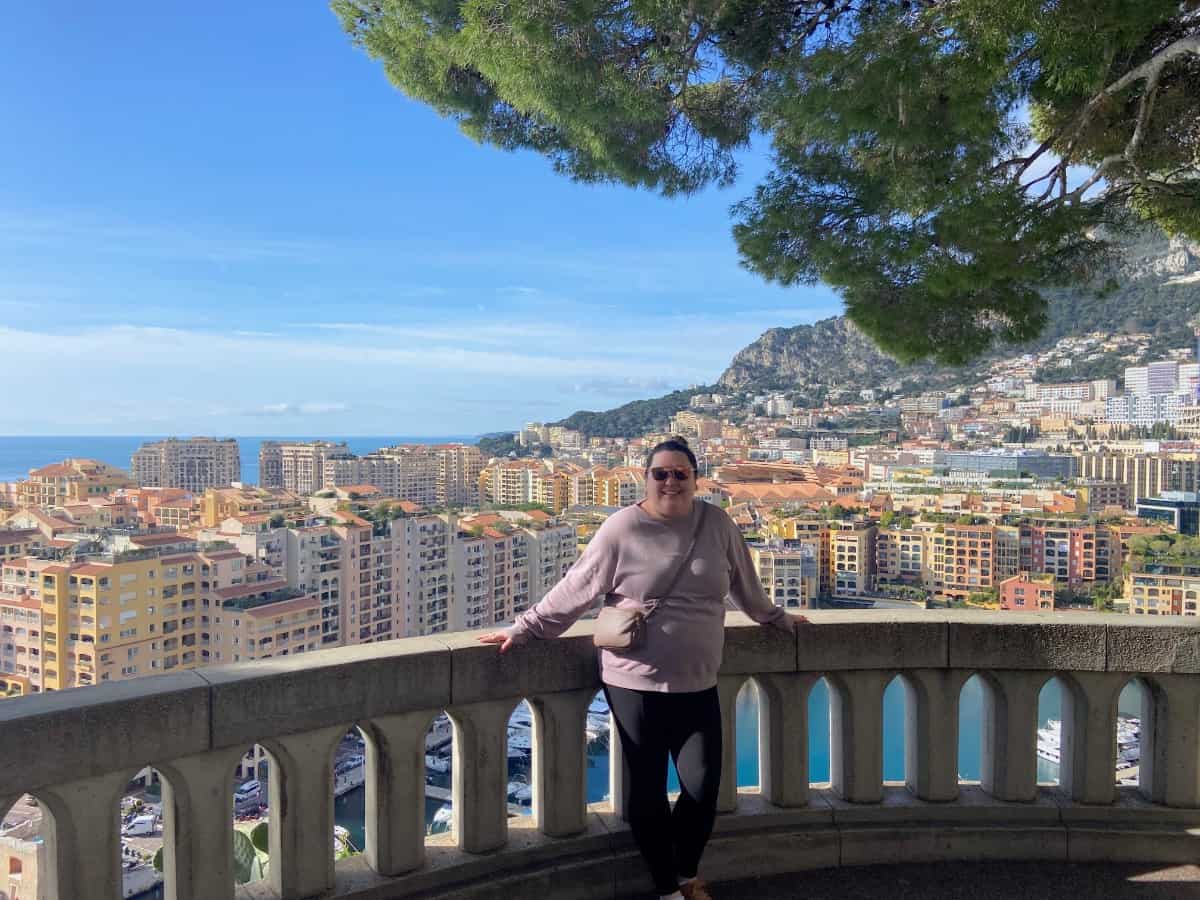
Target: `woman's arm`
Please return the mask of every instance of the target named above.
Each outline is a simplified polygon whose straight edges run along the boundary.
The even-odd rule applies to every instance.
[[[479,640],[485,643],[501,643],[501,652],[507,651],[515,643],[520,643],[531,637],[542,639],[558,637],[588,610],[597,598],[611,592],[617,561],[616,546],[601,529],[595,535],[580,558],[562,579],[534,606],[517,617],[513,625],[503,630],[482,635]]]

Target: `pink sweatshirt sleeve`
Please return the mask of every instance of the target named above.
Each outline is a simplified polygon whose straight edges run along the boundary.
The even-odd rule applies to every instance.
[[[516,642],[532,637],[541,639],[558,637],[588,610],[597,599],[611,592],[617,563],[616,543],[609,538],[601,526],[569,572],[533,607],[520,615],[506,631]]]
[[[793,630],[793,623],[785,610],[772,602],[765,594],[744,538],[728,516],[722,516],[729,525],[730,600],[758,624],[771,625],[790,632]]]

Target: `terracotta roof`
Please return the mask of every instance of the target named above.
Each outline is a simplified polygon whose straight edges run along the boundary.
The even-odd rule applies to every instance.
[[[229,559],[238,558],[244,555],[238,550],[221,550],[219,551],[207,552],[203,553],[204,558],[213,561],[221,561]]]
[[[319,608],[319,602],[315,596],[310,595],[302,597],[266,604],[242,611],[245,615],[255,618],[262,618],[271,617],[298,611],[308,608]]]
[[[111,566],[92,563],[87,563],[73,569],[71,574],[82,575],[98,575],[109,574],[112,570]]]
[[[0,544],[10,543],[23,541],[27,539],[34,538],[40,539],[42,533],[37,529],[13,529],[9,530],[0,530]]]
[[[27,594],[23,594],[15,598],[0,598],[0,606],[18,607],[29,610],[41,610],[41,604],[37,599],[29,598]],[[4,677],[4,673],[0,673],[0,677]],[[20,599],[25,596],[28,599]]]
[[[143,547],[161,546],[188,541],[188,538],[176,532],[167,533],[143,535],[138,535],[130,537],[130,543]]]
[[[223,600],[237,599],[262,593],[268,593],[288,587],[286,579],[273,579],[257,582],[240,584],[218,589],[216,593]]]
[[[75,470],[64,463],[55,463],[36,469],[30,470],[30,476],[37,476],[41,477],[48,476],[53,477],[74,474]]]

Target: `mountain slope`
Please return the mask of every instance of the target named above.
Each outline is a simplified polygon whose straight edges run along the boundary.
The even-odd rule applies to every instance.
[[[1119,263],[1095,285],[1080,289],[1047,291],[1049,324],[1038,339],[1023,345],[1002,347],[962,368],[940,367],[930,363],[903,365],[880,352],[845,316],[832,317],[809,325],[773,328],[738,353],[713,388],[678,391],[661,398],[630,403],[606,412],[578,412],[559,423],[591,435],[634,436],[656,428],[665,428],[669,417],[686,406],[696,392],[756,393],[784,390],[802,404],[818,405],[826,400],[857,399],[860,390],[871,388],[883,396],[974,384],[993,360],[1048,348],[1063,337],[1099,331],[1113,334],[1143,332],[1153,335],[1146,358],[1157,358],[1164,350],[1191,344],[1193,323],[1200,323],[1200,244],[1169,238],[1158,232],[1148,232],[1125,240],[1119,250]],[[1113,357],[1081,366],[1075,377],[1097,377],[1118,372],[1129,362]]]

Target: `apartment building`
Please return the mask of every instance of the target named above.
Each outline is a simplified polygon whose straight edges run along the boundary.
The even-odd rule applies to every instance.
[[[595,486],[594,490],[595,504],[603,506],[623,507],[639,503],[645,496],[645,473],[643,469],[634,467],[622,467],[599,471],[594,478]]]
[[[876,528],[872,526],[863,526],[848,524],[834,524],[829,533],[830,547],[829,556],[832,570],[830,574],[833,597],[859,597],[869,593],[872,586]]]
[[[28,480],[16,482],[16,506],[20,508],[33,506],[55,507],[70,503],[82,503],[92,499],[107,497],[118,489],[134,487],[135,483],[125,471],[94,459],[70,458],[61,462],[30,470]]]
[[[182,440],[175,438],[144,444],[133,454],[131,466],[132,479],[139,485],[146,487],[164,487],[181,488],[198,494],[209,488],[227,487],[241,479],[239,447],[236,440],[196,437]]]
[[[479,503],[479,477],[484,465],[482,455],[477,446],[459,444],[435,445],[430,450],[438,460],[438,473],[436,485],[436,502],[441,505],[455,507],[477,507]]]
[[[788,609],[807,609],[816,608],[820,594],[820,579],[817,556],[814,546],[801,542],[778,541],[768,544],[754,544],[748,547],[765,594],[775,605]]]
[[[354,459],[354,455],[346,443],[336,443],[318,440],[305,442],[285,442],[265,441],[260,444],[259,457],[259,483],[261,487],[283,489],[301,496],[309,495],[328,486],[325,481],[326,463],[332,459]]]
[[[1037,574],[1022,573],[1002,580],[999,585],[1000,609],[1006,611],[1054,610],[1055,602],[1055,581],[1053,576],[1046,574]]]
[[[37,598],[5,592],[0,581],[0,682],[0,693],[4,696],[20,696],[42,692],[42,606]]]
[[[539,476],[550,471],[549,466],[539,461],[527,460],[513,460],[509,461],[495,461],[483,468],[480,475],[479,486],[481,502],[499,505],[517,505],[535,503],[537,494],[536,486]]]
[[[16,529],[0,528],[0,564],[15,558],[27,556],[31,554],[44,543],[46,539],[40,530],[33,528],[26,528]]]
[[[996,531],[994,526],[978,525],[954,525],[946,524],[942,533],[935,532],[930,538],[932,587],[939,596],[954,600],[967,600],[971,594],[986,591],[995,585],[994,563],[996,547]]]
[[[474,615],[468,615],[465,609],[457,608],[458,617],[451,626],[452,590],[461,585],[464,594],[468,586],[479,590],[482,586],[483,574],[479,566],[463,567],[460,580],[455,581],[456,569],[453,555],[458,531],[457,519],[452,515],[429,514],[398,519],[391,521],[393,584],[399,600],[396,616],[397,636],[416,636],[475,626],[462,624],[468,621],[485,621],[481,611]],[[463,606],[461,598],[455,607]]]
[[[685,410],[674,415],[670,421],[670,428],[675,433],[697,438],[703,440],[720,437],[722,432],[722,423],[718,419],[696,413],[690,410]]]
[[[783,540],[786,545],[795,547],[812,556],[816,560],[818,580],[818,593],[822,596],[827,596],[832,593],[833,579],[833,564],[831,554],[830,526],[826,521],[813,518],[786,517],[769,519],[767,523],[768,532],[775,537]]]
[[[215,591],[242,583],[247,575],[244,558],[236,551],[199,552],[194,544],[176,535],[145,536],[141,547],[136,537],[112,546],[112,550],[78,562],[29,557],[7,561],[0,570],[0,600],[7,606],[31,602],[41,605],[40,670],[41,690],[57,690],[206,664],[210,658],[210,617]]]
[[[424,506],[432,506],[438,503],[439,480],[441,476],[441,462],[438,456],[424,448],[394,447],[379,450],[362,457],[338,457],[326,459],[324,466],[324,487],[333,488],[354,485],[370,485],[377,488],[386,496],[409,501]]]
[[[1181,491],[1194,492],[1200,489],[1200,454],[1191,453],[1155,454],[1125,454],[1105,453],[1077,453],[1080,477],[1092,481],[1114,482],[1125,485],[1127,489],[1126,509],[1132,510],[1137,501],[1143,498],[1159,496],[1166,491]]]
[[[239,518],[251,515],[266,515],[270,517],[303,509],[303,500],[296,493],[280,488],[238,487],[240,488],[207,489],[200,500],[200,525],[213,529],[229,518]]]
[[[1120,572],[1120,537],[1106,526],[1070,521],[1035,521],[1021,526],[1022,547],[1021,570],[1029,572],[1050,574],[1058,584],[1077,589],[1096,583],[1108,583]]]
[[[314,594],[294,596],[297,592],[287,590],[285,582],[275,580],[257,585],[246,585],[224,591],[230,595],[212,615],[212,649],[214,662],[235,662],[310,652],[322,647],[321,603]]]
[[[1136,615],[1165,616],[1170,615],[1197,616],[1197,604],[1200,600],[1200,566],[1156,566],[1153,571],[1132,571],[1125,576],[1124,596],[1128,600],[1130,612]]]
[[[876,585],[888,584],[920,586],[927,581],[929,558],[927,550],[929,529],[881,529],[877,530],[875,540],[874,568]]]
[[[334,525],[322,524],[288,529],[286,538],[284,586],[318,598],[321,611],[321,646],[333,646],[343,643],[344,634],[343,609],[349,611],[350,586],[354,584],[355,604],[357,608],[357,546],[353,560],[343,532],[338,531]]]

